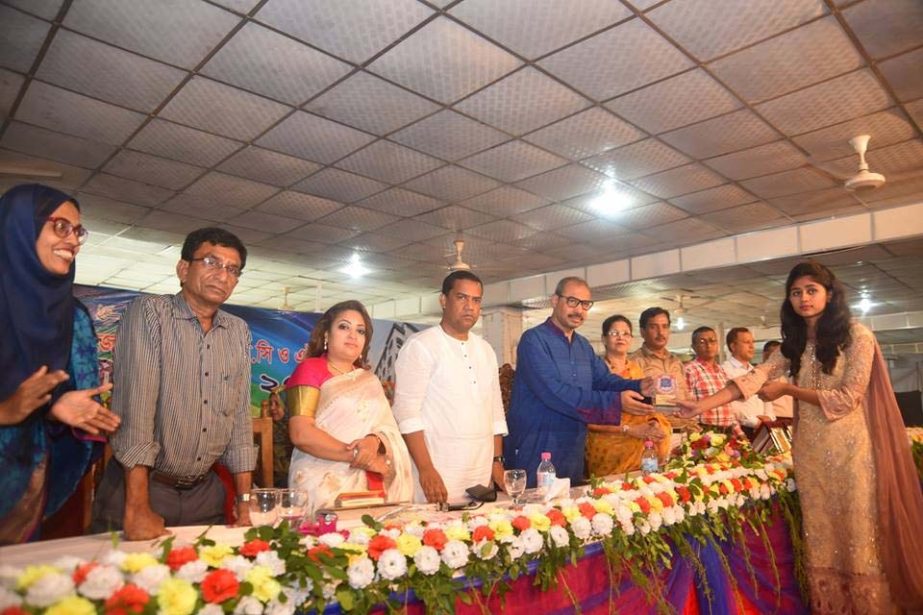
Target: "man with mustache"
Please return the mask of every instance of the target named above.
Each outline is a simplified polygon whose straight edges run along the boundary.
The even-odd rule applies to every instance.
[[[670,376],[675,386],[675,395],[677,399],[684,400],[691,399],[685,378],[683,364],[679,357],[669,351],[667,347],[669,341],[671,321],[669,312],[661,307],[651,307],[646,309],[641,313],[639,321],[640,332],[644,341],[641,347],[630,355],[630,359],[636,361],[644,371],[645,376],[655,378],[662,376]]]
[[[552,314],[544,323],[523,333],[517,349],[517,370],[514,382],[508,422],[510,432],[504,444],[507,468],[526,468],[528,487],[536,487],[536,471],[542,452],[549,452],[558,477],[568,477],[574,485],[586,480],[584,464],[587,423],[620,424],[622,411],[637,414],[652,414],[653,406],[642,403],[642,382],[647,392],[651,387],[649,381],[627,380],[611,373],[606,364],[596,355],[587,339],[576,332],[593,303],[587,281],[577,277],[566,277],[559,281],[551,298]]]

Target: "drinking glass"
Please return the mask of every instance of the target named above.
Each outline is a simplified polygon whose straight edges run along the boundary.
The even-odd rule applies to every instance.
[[[251,490],[249,501],[250,519],[253,526],[274,525],[278,518],[279,513],[280,495],[278,489],[268,488],[259,488]]]
[[[294,489],[278,489],[279,501],[278,516],[280,520],[287,520],[292,529],[298,529],[301,525],[306,511],[308,496],[306,491]]]
[[[512,498],[513,504],[518,506],[520,503],[520,498],[526,489],[527,479],[526,469],[511,469],[504,471],[504,485],[508,494]]]

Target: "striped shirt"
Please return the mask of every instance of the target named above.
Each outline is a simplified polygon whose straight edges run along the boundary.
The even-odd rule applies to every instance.
[[[726,386],[728,379],[722,367],[714,361],[706,363],[697,358],[684,365],[685,377],[688,388],[694,399],[701,400],[719,391]],[[737,424],[735,414],[729,405],[722,405],[702,413],[699,420],[702,424],[726,427]]]
[[[121,427],[110,440],[115,457],[126,468],[143,465],[174,476],[193,477],[206,473],[217,460],[234,473],[253,471],[255,461],[250,410],[250,332],[244,320],[220,310],[215,315],[212,328],[206,333],[180,293],[172,295],[138,297],[121,318],[114,353],[114,380],[112,410],[122,418]]]

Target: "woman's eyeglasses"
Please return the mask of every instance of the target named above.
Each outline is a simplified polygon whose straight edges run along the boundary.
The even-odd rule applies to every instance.
[[[610,330],[607,334],[609,337],[618,338],[632,338],[632,332],[622,332],[614,330]]]
[[[79,245],[84,244],[89,236],[89,230],[81,225],[75,225],[65,218],[51,216],[45,220],[51,223],[53,231],[58,238],[65,239],[73,232]]]

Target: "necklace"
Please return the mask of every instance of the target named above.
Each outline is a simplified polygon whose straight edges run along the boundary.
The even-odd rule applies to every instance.
[[[328,367],[339,374],[343,375],[348,373],[352,371],[351,369],[349,370],[345,370],[345,371],[341,369],[328,360],[327,363]]]

